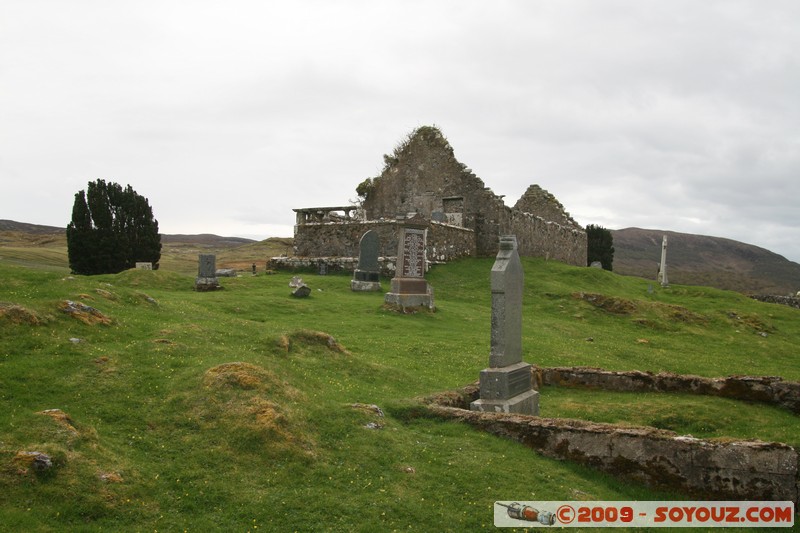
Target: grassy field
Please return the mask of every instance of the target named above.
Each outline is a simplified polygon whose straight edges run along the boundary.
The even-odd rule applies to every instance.
[[[683,496],[640,487],[582,467],[541,457],[527,448],[456,423],[416,417],[413,398],[471,383],[488,361],[491,259],[472,259],[437,267],[428,275],[436,296],[437,312],[402,316],[382,309],[382,293],[352,293],[347,276],[303,276],[313,291],[308,299],[291,298],[288,273],[221,279],[223,291],[194,293],[192,273],[167,269],[88,277],[69,275],[65,270],[24,267],[0,259],[0,451],[0,523],[5,531],[101,530],[166,531],[473,531],[493,529],[492,506],[496,500],[679,500]],[[587,365],[616,370],[668,371],[706,376],[773,375],[800,381],[800,321],[797,309],[757,302],[736,293],[683,285],[663,289],[645,280],[525,258],[524,360],[543,366]],[[696,436],[754,438],[800,445],[797,417],[777,408],[720,399],[652,394],[601,393],[545,387],[541,396],[542,415],[653,425]],[[40,474],[27,467],[22,451],[40,451],[53,457],[54,468]]]

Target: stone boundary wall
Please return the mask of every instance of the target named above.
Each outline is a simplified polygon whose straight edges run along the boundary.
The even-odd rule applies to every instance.
[[[766,403],[782,407],[800,415],[800,383],[785,381],[780,377],[766,376],[759,377],[749,376],[733,376],[721,378],[707,378],[698,376],[663,373],[656,374],[638,371],[609,371],[596,368],[582,367],[554,367],[550,368],[533,368],[534,376],[537,383],[547,385],[581,387],[628,392],[666,392],[699,394]]]
[[[346,272],[352,275],[358,264],[358,257],[271,257],[267,265],[270,270],[282,270],[295,271],[297,270],[319,272],[321,265],[325,265],[327,272],[331,273],[338,272]],[[378,262],[381,276],[388,278],[393,278],[396,268],[396,256],[389,257],[379,257]]]
[[[547,221],[541,217],[524,212],[514,210],[512,213],[510,234],[516,234],[520,256],[543,257],[576,266],[587,266],[588,242],[586,231],[561,225],[555,222]]]
[[[378,256],[391,257],[396,256],[398,247],[397,236],[398,232],[396,220],[310,223],[296,225],[294,235],[294,252],[296,256],[306,258],[359,257],[359,241],[366,231],[373,230],[378,233],[380,247]],[[473,230],[431,221],[428,230],[426,254],[430,262],[446,262],[462,257],[475,256],[475,239]]]
[[[785,305],[795,308],[800,309],[800,298],[796,297],[787,296],[771,295],[753,295],[752,298],[759,301],[769,303],[773,303]]]
[[[557,419],[501,413],[469,411],[469,403],[479,396],[478,384],[473,384],[463,389],[426,398],[426,410],[434,416],[464,422],[490,433],[518,441],[548,457],[575,462],[662,490],[676,490],[701,499],[791,501],[798,503],[798,462],[800,458],[793,448],[784,444],[755,441],[711,441],[678,435],[674,432],[645,427],[627,427],[569,419]]]

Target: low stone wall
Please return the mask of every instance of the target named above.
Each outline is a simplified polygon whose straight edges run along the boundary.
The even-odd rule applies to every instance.
[[[781,377],[765,376],[760,377],[746,376],[733,376],[721,378],[707,378],[698,376],[663,373],[656,374],[637,371],[609,371],[596,368],[582,367],[554,367],[550,368],[534,368],[534,375],[537,383],[547,385],[583,387],[617,391],[636,392],[667,392],[701,394],[766,403],[782,407],[800,415],[800,383],[784,381]]]
[[[791,307],[800,309],[800,298],[796,297],[787,296],[771,295],[753,295],[752,298],[762,302],[779,304],[786,305]]]
[[[382,220],[380,221],[365,221],[308,223],[295,226],[294,239],[294,253],[299,257],[319,259],[335,257],[358,257],[360,239],[367,230],[374,230],[378,235],[380,245],[379,256],[391,257],[396,256],[398,247],[397,236],[397,221]],[[428,231],[426,252],[429,262],[445,262],[464,257],[475,255],[475,239],[473,230],[431,221]]]
[[[267,264],[267,268],[271,270],[306,271],[319,272],[323,266],[328,273],[345,272],[351,274],[354,272],[358,264],[358,257],[271,257]],[[379,257],[378,262],[380,270],[380,275],[387,278],[393,278],[396,268],[396,256],[390,257]]]
[[[798,501],[798,453],[791,447],[783,444],[754,441],[710,441],[681,436],[669,431],[643,427],[627,427],[568,419],[556,419],[500,413],[473,412],[468,410],[469,402],[479,397],[478,385],[474,384],[461,390],[433,396],[425,400],[427,410],[435,416],[467,423],[496,435],[516,440],[548,457],[575,462],[663,490],[676,490],[701,499],[740,500]]]

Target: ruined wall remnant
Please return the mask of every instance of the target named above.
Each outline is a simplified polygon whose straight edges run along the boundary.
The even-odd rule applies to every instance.
[[[358,243],[365,232],[372,229],[378,234],[380,247],[378,256],[393,257],[397,253],[397,219],[392,220],[336,222],[317,222],[301,224],[295,227],[294,248],[295,255],[302,257],[358,257]],[[430,262],[447,262],[462,257],[475,256],[474,232],[468,229],[436,222],[429,224],[426,251]]]
[[[425,399],[427,411],[436,416],[468,423],[485,431],[520,442],[549,457],[575,462],[660,489],[677,490],[702,499],[792,501],[798,503],[798,452],[785,444],[755,441],[707,440],[678,435],[670,431],[646,427],[628,427],[570,419],[556,419],[504,413],[471,412],[467,406],[479,396],[477,383],[456,391],[448,392]]]
[[[779,406],[800,415],[800,383],[787,381],[775,376],[733,376],[714,378],[666,373],[657,373],[634,371],[610,371],[596,368],[580,367],[552,367],[550,368],[535,368],[534,373],[536,382],[545,385],[567,386],[626,392],[662,392],[685,393],[716,396],[746,401],[754,401]]]
[[[501,197],[496,195],[468,168],[456,159],[453,149],[438,129],[433,127],[421,127],[410,135],[387,160],[387,166],[379,177],[372,180],[363,205],[368,219],[392,218],[398,213],[418,212],[433,220],[440,220],[472,229],[475,233],[476,254],[480,256],[492,256],[496,254],[500,235],[517,234],[520,255],[547,257],[586,267],[586,232],[574,221],[553,196],[537,186],[531,186],[513,208],[506,206]]]
[[[495,194],[468,168],[456,159],[452,147],[437,128],[425,126],[416,130],[389,155],[385,156],[386,165],[380,176],[367,180],[356,189],[364,199],[360,209],[355,206],[296,208],[295,253],[300,256],[317,257],[345,257],[357,255],[358,243],[365,230],[362,223],[374,224],[380,235],[382,254],[393,255],[396,249],[396,236],[388,233],[397,229],[395,222],[398,215],[419,214],[431,221],[428,238],[430,258],[433,262],[443,262],[466,256],[496,256],[500,235],[517,235],[520,255],[553,259],[577,266],[586,266],[587,244],[586,233],[568,214],[554,196],[535,185],[531,186],[513,208],[506,206],[501,197]]]
[[[567,228],[571,227],[578,230],[583,229],[571,216],[565,209],[563,205],[550,193],[539,186],[534,184],[529,186],[527,190],[514,206],[515,210],[520,212],[533,214],[545,220],[553,222]]]

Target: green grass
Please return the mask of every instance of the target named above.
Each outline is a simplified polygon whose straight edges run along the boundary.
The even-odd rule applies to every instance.
[[[194,293],[192,276],[164,269],[88,277],[0,263],[0,314],[13,303],[18,312],[0,316],[0,518],[4,530],[283,531],[319,529],[341,531],[470,531],[491,529],[494,500],[657,500],[683,497],[633,485],[586,468],[544,458],[519,445],[456,423],[416,417],[407,407],[413,398],[474,382],[488,361],[490,302],[488,275],[492,259],[473,259],[434,268],[428,277],[435,290],[437,312],[399,315],[382,309],[382,293],[352,293],[346,276],[303,276],[314,291],[308,300],[290,297],[289,274],[221,279],[224,291]],[[712,377],[732,374],[773,375],[800,380],[798,310],[753,301],[739,294],[696,287],[647,288],[653,283],[597,270],[525,259],[524,360],[543,366],[587,365],[617,370],[671,371]],[[705,437],[757,438],[800,444],[795,416],[775,408],[713,398],[592,392],[546,387],[541,395],[542,415],[657,426]],[[58,309],[63,300],[78,301],[100,310],[112,323],[88,325]],[[38,475],[14,458],[19,451],[42,451],[54,458],[55,468]],[[39,412],[59,408],[70,417],[66,424]],[[580,297],[580,293],[604,295],[603,307]],[[351,404],[380,405],[386,417]]]

